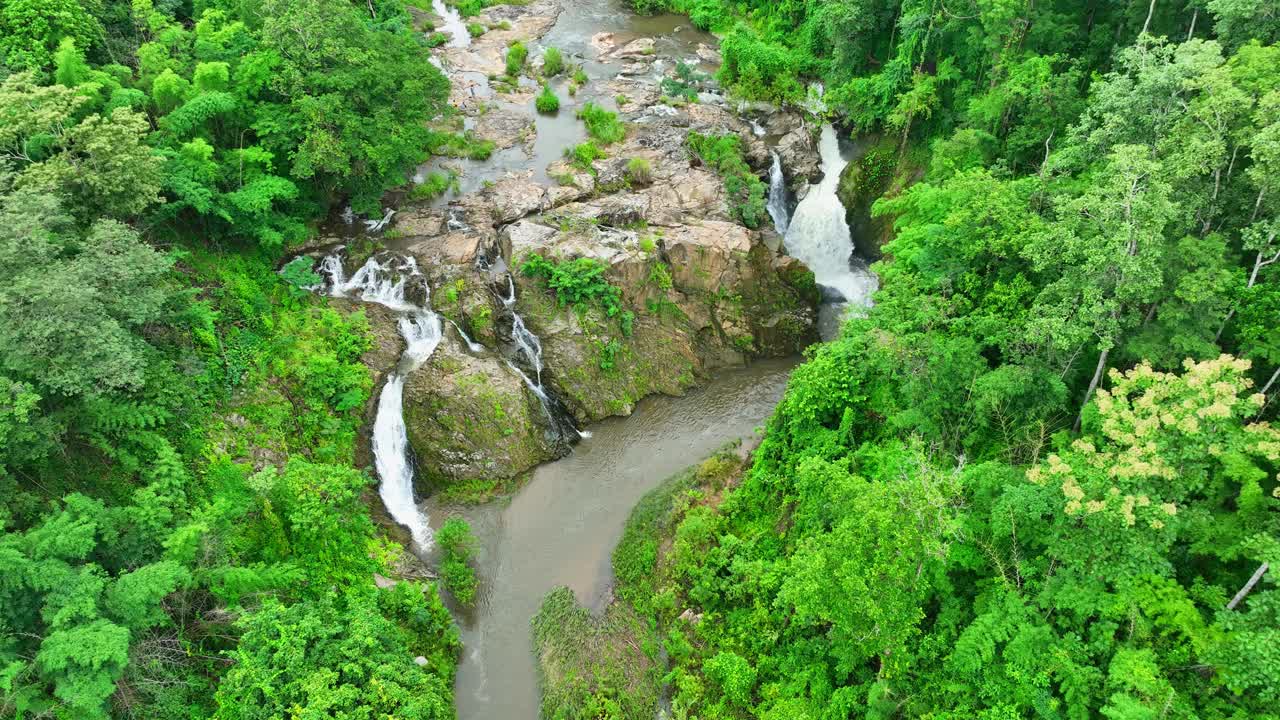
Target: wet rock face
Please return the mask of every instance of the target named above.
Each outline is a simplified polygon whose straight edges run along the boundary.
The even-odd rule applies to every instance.
[[[779,140],[776,149],[792,190],[799,193],[807,189],[810,184],[815,184],[821,180],[820,161],[812,135],[807,128],[799,127],[789,131]]]
[[[749,357],[793,355],[815,340],[816,291],[811,274],[799,261],[774,254],[753,231],[727,221],[693,219],[657,233],[566,221],[556,227],[543,220],[525,219],[505,229],[502,245],[517,267],[532,253],[556,260],[587,256],[606,265],[608,281],[619,289],[625,308],[635,316],[628,336],[618,318],[608,318],[597,308],[564,308],[538,280],[518,275],[517,309],[542,342],[550,384],[581,421],[629,413],[639,399],[651,393],[681,393],[714,368],[743,363]],[[595,203],[565,207],[588,213],[600,209]]]
[[[846,210],[846,218],[859,252],[871,260],[879,260],[883,255],[882,248],[893,236],[893,218],[888,216],[873,216],[871,210],[872,204],[890,189],[896,168],[893,160],[897,157],[896,146],[892,138],[868,138],[856,147],[856,152],[842,172],[837,189],[837,195]]]
[[[592,77],[573,102],[595,101],[617,109],[628,133],[588,169],[557,159],[544,169],[520,164],[519,157],[534,158],[538,122],[530,103],[537,83],[508,86],[485,79],[504,73],[506,47],[518,38],[531,48],[530,66],[539,64],[538,39],[554,25],[562,4],[556,0],[532,0],[531,4],[491,6],[473,20],[491,28],[468,47],[436,49],[453,85],[452,103],[467,117],[473,136],[495,142],[494,162],[510,163],[511,171],[450,202],[401,206],[385,243],[415,258],[429,285],[431,307],[444,319],[444,337],[432,357],[408,377],[404,390],[404,417],[423,492],[444,488],[472,498],[475,491],[505,487],[528,470],[566,451],[537,395],[512,366],[512,309],[541,341],[544,386],[580,423],[627,413],[647,394],[681,394],[713,370],[757,357],[794,355],[816,339],[817,288],[804,264],[783,255],[773,230],[749,230],[734,221],[722,176],[691,161],[686,141],[689,132],[737,134],[749,164],[763,175],[771,164],[770,146],[717,95],[703,95],[695,104],[665,105],[658,81],[658,60],[653,39],[604,32],[592,38],[595,59],[610,63],[612,77]],[[610,317],[599,306],[567,307],[538,278],[523,275],[519,265],[533,253],[557,261],[589,257],[605,265],[605,279],[619,291],[622,309]],[[820,167],[817,149],[798,113],[761,115],[793,186],[806,188]],[[404,350],[393,314],[365,305],[376,341],[366,360],[381,382]],[[702,45],[689,60],[718,63],[717,48]],[[509,268],[516,291],[515,308],[507,307]],[[649,168],[638,177],[632,161]]]
[[[444,339],[428,362],[409,376],[404,389],[404,412],[408,436],[414,451],[422,493],[443,488],[465,488],[468,484],[484,487],[500,486],[537,464],[557,457],[566,451],[548,432],[541,405],[529,392],[521,377],[495,356],[477,356],[470,353],[454,331],[446,330]]]

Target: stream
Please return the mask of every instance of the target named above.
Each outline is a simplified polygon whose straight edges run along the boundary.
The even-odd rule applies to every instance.
[[[456,716],[462,720],[539,718],[540,701],[530,622],[550,589],[566,584],[582,604],[599,614],[611,599],[611,555],[634,505],[661,481],[761,427],[781,397],[796,359],[755,362],[747,368],[727,371],[681,398],[653,397],[641,401],[628,418],[611,418],[580,431],[543,381],[544,368],[541,342],[515,311],[516,289],[507,270],[504,292],[494,287],[511,327],[506,363],[540,400],[552,431],[567,441],[578,441],[570,455],[538,467],[514,495],[478,506],[461,507],[414,498],[414,465],[407,444],[402,405],[404,379],[430,358],[447,326],[433,309],[418,266],[392,242],[347,280],[341,246],[320,264],[327,283],[312,289],[389,306],[396,314],[407,349],[381,389],[371,442],[381,495],[392,517],[411,531],[418,556],[431,559],[432,530],[453,514],[468,519],[478,540],[476,566],[479,588],[474,609],[455,609],[464,647],[456,677]],[[419,168],[416,181],[443,167],[461,171],[459,194],[435,201],[439,207],[509,173],[529,172],[535,182],[552,185],[545,168],[567,147],[586,138],[574,111],[590,99],[612,110],[618,109],[605,84],[621,72],[621,62],[599,58],[591,38],[606,30],[621,44],[640,37],[654,39],[653,83],[682,59],[707,70],[697,55],[717,41],[678,15],[636,16],[619,0],[569,1],[543,37],[529,40],[530,58],[540,56],[545,47],[559,47],[570,62],[579,63],[592,80],[572,98],[566,91],[568,73],[551,81],[563,103],[559,114],[539,115],[530,102],[512,103],[495,94],[482,74],[452,67],[474,50],[463,20],[440,0],[432,1],[449,41],[432,61],[493,107],[534,118],[536,134],[530,146],[517,145],[494,153],[487,161],[435,159]],[[866,309],[877,281],[857,255],[835,187],[849,157],[831,126],[822,129],[820,149],[822,177],[795,208],[781,161],[774,150],[767,207],[788,252],[812,268],[824,293],[818,322],[823,338],[833,338],[847,312]],[[363,222],[370,233],[383,231],[395,212]],[[454,324],[448,323],[474,354],[486,352]],[[466,227],[449,211],[449,229]],[[765,138],[765,129],[752,118],[755,136]]]
[[[653,397],[640,402],[632,417],[608,419],[592,426],[592,437],[579,444],[569,456],[537,468],[529,482],[508,501],[460,509],[479,539],[478,574],[480,585],[475,609],[459,618],[464,649],[456,684],[457,715],[461,720],[538,718],[539,696],[530,625],[546,593],[559,584],[569,586],[583,605],[599,612],[608,600],[612,579],[610,557],[634,504],[664,479],[703,459],[729,441],[748,436],[765,421],[780,398],[794,361],[757,361],[747,368],[725,372],[705,386],[679,398]],[[460,510],[428,503],[433,527]]]

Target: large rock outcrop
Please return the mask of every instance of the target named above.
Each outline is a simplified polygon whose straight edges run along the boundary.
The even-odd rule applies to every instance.
[[[419,482],[433,489],[446,489],[455,495],[477,497],[508,485],[526,470],[563,453],[564,449],[548,426],[539,400],[530,393],[523,379],[495,355],[471,352],[457,334],[446,329],[444,338],[428,362],[408,376],[404,391],[404,415],[408,436],[415,453]]]
[[[431,307],[445,319],[445,337],[430,359],[408,377],[404,390],[404,418],[424,489],[446,489],[458,497],[480,497],[506,487],[533,467],[563,452],[565,431],[521,373],[534,378],[530,353],[517,350],[514,313],[541,341],[542,387],[580,423],[628,413],[648,394],[680,394],[716,369],[761,357],[793,355],[814,341],[818,293],[811,274],[801,263],[778,252],[779,240],[770,229],[753,230],[736,223],[724,177],[692,160],[685,141],[690,132],[737,134],[748,163],[763,176],[772,160],[764,138],[714,94],[695,104],[667,105],[654,76],[653,40],[604,34],[592,39],[597,58],[618,70],[613,79],[593,78],[576,99],[617,104],[628,133],[623,141],[604,147],[606,156],[585,167],[562,159],[543,169],[519,164],[520,153],[533,160],[534,115],[521,113],[537,84],[487,82],[504,70],[503,56],[511,40],[531,42],[551,28],[561,5],[553,0],[534,0],[529,5],[489,7],[475,20],[491,28],[468,47],[438,49],[453,82],[455,102],[477,137],[494,140],[510,172],[485,176],[486,182],[462,198],[402,205],[384,241],[387,247],[415,258],[429,285]],[[540,279],[520,270],[533,254],[557,263],[588,257],[604,265],[604,279],[618,291],[622,306],[609,316],[599,304],[568,305]],[[788,112],[767,122],[794,185],[806,187],[819,162],[801,117]],[[394,366],[399,351],[392,314],[373,310],[379,349],[367,359],[381,375]],[[716,60],[715,48],[704,47],[697,54],[704,63]]]

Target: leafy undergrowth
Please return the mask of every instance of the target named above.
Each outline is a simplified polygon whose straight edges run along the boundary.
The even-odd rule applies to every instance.
[[[548,594],[532,623],[542,689],[541,717],[551,720],[586,720],[590,718],[652,719],[657,703],[662,673],[658,637],[645,620],[626,604],[611,604],[601,618],[596,618],[586,609],[579,606],[571,590],[560,586]]]
[[[745,464],[731,445],[699,464],[669,478],[644,496],[633,510],[611,559],[616,580],[615,599],[598,618],[578,605],[569,588],[556,588],[546,597],[533,625],[543,692],[542,717],[560,719],[609,718],[619,720],[647,720],[654,717],[666,669],[661,647],[678,659],[686,658],[699,617],[676,618],[670,569],[671,537],[676,525],[691,512],[706,512],[720,503],[725,489],[737,481]],[[671,625],[664,638],[659,630]]]
[[[697,159],[722,177],[734,216],[745,226],[752,229],[757,228],[768,219],[765,201],[767,186],[751,169],[744,157],[740,139],[735,134],[707,135],[697,132],[690,132],[686,141]]]

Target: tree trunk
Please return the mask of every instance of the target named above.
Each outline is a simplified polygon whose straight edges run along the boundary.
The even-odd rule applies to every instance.
[[[1252,575],[1248,581],[1226,606],[1226,609],[1233,610],[1247,595],[1260,580],[1267,571],[1269,567],[1268,562],[1263,562]]]
[[[1280,376],[1280,367],[1278,367],[1268,381],[1260,391],[1264,396],[1267,394]]]
[[[1141,32],[1140,36],[1148,33],[1149,26],[1153,16],[1156,4],[1156,0],[1151,0],[1148,13]]]
[[[1110,350],[1110,346],[1100,354],[1096,368],[1081,405],[1080,411],[1073,427],[1074,432],[1079,432],[1081,428],[1084,410],[1098,386],[1102,375],[1105,369]]]
[[[1185,41],[1190,41],[1194,35],[1196,24],[1198,17],[1198,6],[1194,10],[1187,36]]]
[[[1258,276],[1262,268],[1280,261],[1280,250],[1268,260],[1264,260],[1263,250],[1259,250],[1256,256],[1254,266],[1246,286],[1246,290],[1253,288],[1257,281]],[[1233,306],[1222,322],[1215,336],[1214,342],[1217,343],[1220,339],[1227,325],[1234,315],[1237,308]],[[1268,250],[1276,238],[1276,233],[1272,233],[1268,239],[1266,246]]]

